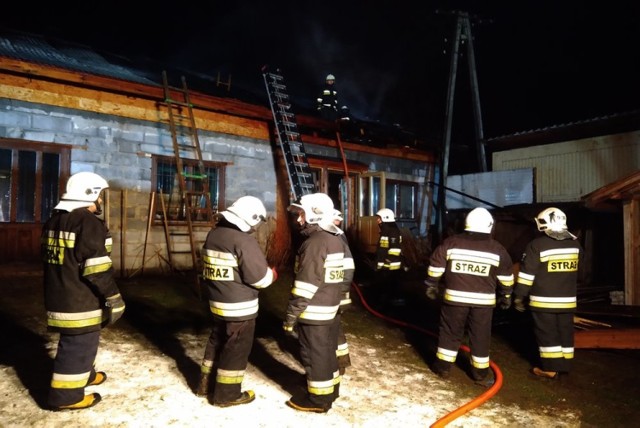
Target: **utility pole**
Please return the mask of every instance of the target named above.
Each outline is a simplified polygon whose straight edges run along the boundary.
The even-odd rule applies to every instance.
[[[487,167],[482,122],[482,118],[476,68],[470,17],[467,12],[459,11],[446,12],[436,11],[436,13],[442,13],[456,16],[456,24],[451,51],[450,68],[445,119],[443,147],[440,165],[440,173],[438,191],[438,209],[436,213],[436,223],[440,237],[444,234],[444,221],[446,210],[446,182],[448,174],[451,140],[455,92],[460,44],[466,42],[467,50],[467,59],[471,91],[472,96],[477,159],[481,172],[487,172]]]

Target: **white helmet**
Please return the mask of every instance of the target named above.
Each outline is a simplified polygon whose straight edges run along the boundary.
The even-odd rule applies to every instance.
[[[384,208],[377,211],[376,215],[380,217],[383,223],[384,222],[395,222],[395,215],[393,211],[388,208]]]
[[[299,203],[294,203],[290,206],[303,210],[305,214],[305,222],[311,224],[317,224],[329,221],[332,222],[334,217],[334,204],[330,197],[324,193],[314,193],[301,196]]]
[[[549,207],[538,214],[535,219],[536,224],[539,231],[543,231],[546,235],[554,239],[558,240],[573,239],[574,241],[577,237],[568,231],[566,214],[558,208],[553,207]]]
[[[266,210],[262,202],[257,197],[251,196],[243,196],[238,199],[228,208],[220,213],[226,220],[235,225],[243,232],[249,232],[251,228],[266,220]]]
[[[491,233],[494,223],[493,217],[492,216],[487,209],[479,207],[474,209],[467,214],[466,218],[465,227],[465,231],[489,234]]]
[[[80,172],[71,176],[67,182],[66,190],[61,199],[69,201],[96,202],[103,189],[109,188],[109,186],[106,180],[99,175],[91,172]]]
[[[333,214],[333,218],[335,222],[336,220],[341,222],[344,220],[342,212],[336,209],[334,209]]]
[[[335,76],[332,74],[328,74],[326,77],[326,81],[332,80],[335,81]]]
[[[553,207],[549,207],[539,213],[535,219],[536,224],[539,231],[551,230],[557,232],[567,230],[567,218],[564,212],[557,208]]]

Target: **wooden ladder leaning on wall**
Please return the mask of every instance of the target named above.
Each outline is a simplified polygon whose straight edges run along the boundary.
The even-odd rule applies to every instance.
[[[156,216],[161,216],[165,234],[168,255],[167,260],[172,270],[177,271],[173,254],[190,254],[192,263],[191,268],[195,271],[196,283],[199,289],[201,267],[200,247],[194,236],[194,220],[201,226],[211,226],[213,222],[213,212],[209,184],[209,179],[204,163],[191,100],[185,77],[181,77],[181,87],[170,87],[166,71],[163,71],[164,104],[167,109],[169,126],[172,142],[180,200],[177,220],[169,218],[165,201],[166,194],[152,192],[151,200],[149,213],[149,223],[147,229],[148,234]],[[177,250],[173,239],[180,236],[188,237],[189,250]],[[185,167],[185,159],[196,161],[197,167],[194,169]],[[158,199],[162,210],[157,210]]]

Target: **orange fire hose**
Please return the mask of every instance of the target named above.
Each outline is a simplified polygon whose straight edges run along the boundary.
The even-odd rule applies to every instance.
[[[429,426],[432,428],[439,428],[444,427],[449,423],[461,416],[483,404],[496,394],[501,389],[503,382],[503,376],[499,367],[492,361],[490,361],[490,367],[494,373],[495,380],[494,384],[477,397],[439,419]],[[351,284],[357,293],[364,307],[372,314],[389,322],[427,334],[434,337],[438,337],[435,333],[415,325],[389,317],[373,309],[365,300],[360,289],[355,282]],[[465,345],[461,345],[460,349],[465,352],[470,352],[470,349]]]

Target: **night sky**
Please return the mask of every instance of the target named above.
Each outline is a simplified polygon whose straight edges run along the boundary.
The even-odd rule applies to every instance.
[[[219,71],[231,74],[234,84],[262,86],[261,65],[279,66],[288,83],[290,93],[311,107],[327,73],[334,73],[341,103],[349,106],[355,118],[396,124],[436,140],[442,137],[450,61],[449,43],[453,36],[455,19],[442,11],[463,10],[481,18],[473,30],[485,138],[633,110],[640,108],[640,1],[606,1],[590,7],[585,1],[371,1],[287,1],[281,0],[176,2],[169,8],[161,2],[151,2],[143,8],[130,1],[115,0],[110,2],[70,1],[36,5],[24,1],[3,5],[1,26],[63,38],[117,54],[148,58],[213,76]],[[467,62],[464,54],[459,63],[453,133],[465,136],[472,130]]]

